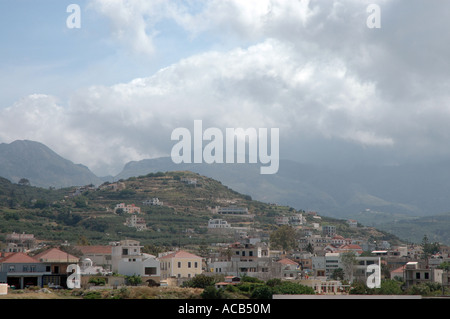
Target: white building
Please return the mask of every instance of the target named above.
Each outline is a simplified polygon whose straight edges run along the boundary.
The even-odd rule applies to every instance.
[[[102,266],[94,265],[92,260],[88,258],[84,258],[81,263],[80,269],[81,271],[81,275],[98,275],[98,274],[102,275],[106,275],[110,273],[109,271],[105,270]]]
[[[136,228],[139,231],[146,230],[147,228],[145,219],[143,217],[139,217],[135,214],[132,215],[126,219],[125,225],[127,226]]]
[[[208,228],[211,229],[217,229],[230,228],[230,226],[227,221],[226,221],[222,219],[210,219],[208,222]]]
[[[125,258],[130,259],[135,259],[142,255],[141,252],[141,247],[139,241],[133,240],[124,240],[117,242],[110,242],[111,250],[111,258],[112,272],[118,273],[119,262]]]
[[[118,263],[118,273],[124,275],[128,276],[137,275],[143,277],[160,277],[160,262],[155,256],[148,254],[143,253],[143,254],[136,256],[128,256],[121,259]]]
[[[232,205],[233,206],[225,207],[216,207],[216,210],[217,214],[226,215],[248,215],[248,208],[244,207],[240,207]]]
[[[117,210],[122,209],[124,213],[126,213],[130,214],[135,213],[140,214],[141,210],[140,207],[136,206],[133,204],[125,205],[125,203],[118,203],[114,209],[114,213],[117,213]]]
[[[148,199],[142,202],[144,204],[142,205],[149,206],[162,206],[163,204],[163,202],[158,199],[160,198],[151,198],[153,199]]]

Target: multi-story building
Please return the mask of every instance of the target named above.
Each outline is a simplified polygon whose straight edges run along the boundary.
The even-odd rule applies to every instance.
[[[34,258],[41,262],[46,264],[46,271],[50,271],[52,274],[43,276],[43,285],[53,284],[62,286],[66,286],[67,277],[68,275],[67,271],[67,267],[71,264],[76,264],[79,262],[79,258],[61,250],[56,248],[51,248],[34,256]]]
[[[14,233],[8,234],[6,236],[5,241],[7,246],[5,250],[3,251],[10,252],[25,252],[30,250],[36,246],[36,240],[33,234],[18,233],[12,232]]]
[[[324,236],[330,237],[334,237],[336,234],[336,226],[332,225],[325,225],[327,226],[322,226],[322,231]]]
[[[177,251],[159,255],[161,280],[164,280],[169,278],[186,279],[191,278],[203,272],[202,267],[203,260],[202,257],[196,255],[183,250]]]
[[[442,283],[443,279],[443,273],[444,273],[442,269],[430,268],[425,268],[420,266],[419,262],[415,261],[416,262],[410,262],[406,263],[404,270],[404,276],[406,287],[407,289],[411,286],[423,283],[432,282],[437,282]]]
[[[228,222],[222,219],[210,219],[208,222],[208,229],[228,229],[230,228],[230,224],[228,224]]]
[[[147,228],[146,222],[144,218],[139,216],[135,214],[132,214],[131,216],[127,218],[125,224],[126,226],[135,228],[139,231],[146,230]]]
[[[160,198],[151,198],[153,199],[148,199],[142,202],[143,205],[146,206],[162,206],[163,204],[163,202],[158,199]]]
[[[22,252],[16,252],[14,253],[5,253],[3,258],[0,259],[0,283],[6,283],[12,287],[19,289],[22,289],[29,286],[34,286],[43,287],[43,277],[46,275],[51,275],[51,270],[48,264],[40,261]]]
[[[126,257],[121,259],[118,264],[118,273],[122,275],[130,276],[137,275],[141,277],[148,277],[156,282],[160,280],[160,262],[155,256],[148,254],[143,253],[137,256],[133,256],[133,258]]]
[[[248,208],[244,207],[232,206],[228,206],[230,207],[216,207],[216,213],[222,215],[248,215]]]
[[[318,255],[324,256],[325,254],[325,249],[331,242],[331,238],[329,237],[317,235],[312,235],[310,236],[306,236],[298,240],[298,245],[299,249],[303,251],[307,251],[307,250],[310,245],[313,249],[315,254]]]
[[[251,243],[238,243],[231,244],[228,248],[227,254],[222,256],[221,258],[215,258],[209,262],[208,267],[212,272],[227,275],[242,276],[244,275],[265,280],[272,278],[281,278],[282,276],[281,272],[282,264],[276,262],[277,258],[272,256],[267,245],[263,243],[249,244]]]
[[[142,246],[141,246],[139,241],[133,240],[122,240],[122,241],[110,243],[111,247],[111,264],[112,272],[119,273],[119,262],[125,259],[129,260],[130,262],[135,261],[141,256],[141,250]]]
[[[114,213],[118,213],[116,212],[120,209],[125,213],[131,214],[135,213],[140,214],[141,210],[140,207],[136,206],[133,204],[126,205],[125,203],[118,203],[114,209]]]

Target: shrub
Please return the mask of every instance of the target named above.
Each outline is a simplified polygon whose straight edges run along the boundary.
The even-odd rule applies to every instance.
[[[315,294],[315,292],[313,288],[298,283],[285,281],[278,285],[273,288],[273,293],[276,294]]]
[[[87,292],[83,295],[83,299],[101,299],[101,293],[97,291],[89,291]]]
[[[106,284],[106,279],[101,277],[93,277],[89,279],[88,283],[91,283],[95,285],[96,286],[102,286]]]
[[[270,288],[272,287],[265,285],[267,286],[256,287],[251,295],[251,298],[254,299],[272,299],[273,292],[273,288]]]
[[[214,277],[205,275],[206,274],[201,274],[194,277],[190,280],[183,283],[183,287],[200,288],[206,288],[215,284],[216,281]]]
[[[213,285],[206,287],[201,294],[202,299],[224,299],[224,293],[222,289],[216,289],[215,286],[211,286]]]

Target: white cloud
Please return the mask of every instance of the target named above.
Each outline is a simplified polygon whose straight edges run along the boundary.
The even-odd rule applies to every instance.
[[[156,35],[163,30],[161,22],[172,21],[194,37],[204,37],[214,45],[231,35],[236,46],[227,50],[212,50],[186,57],[148,76],[110,86],[94,86],[74,92],[67,102],[59,102],[51,96],[30,96],[0,111],[0,138],[5,141],[21,138],[37,139],[73,161],[85,164],[100,174],[117,173],[127,161],[168,155],[173,144],[170,140],[171,131],[178,127],[192,128],[193,120],[201,118],[205,127],[278,127],[284,144],[300,153],[309,151],[297,147],[305,140],[337,140],[369,148],[384,149],[408,156],[420,153],[435,154],[450,153],[443,148],[450,134],[445,124],[450,120],[448,82],[449,63],[445,57],[450,50],[448,44],[429,39],[436,33],[424,24],[424,30],[412,28],[407,16],[397,20],[396,14],[403,13],[397,2],[381,1],[383,28],[372,31],[365,26],[367,1],[337,1],[257,0],[251,1],[223,0],[175,2],[171,1],[116,1],[94,0],[91,6],[110,19],[113,38],[136,53],[152,54],[158,49],[155,45]],[[412,14],[422,14],[426,21],[443,20],[435,7],[422,7],[414,0],[407,7]],[[429,50],[417,52],[423,43],[431,46]],[[404,43],[410,38],[409,48],[399,45],[397,41]],[[212,41],[211,34],[217,34],[217,39]],[[426,68],[429,63],[433,72]]]

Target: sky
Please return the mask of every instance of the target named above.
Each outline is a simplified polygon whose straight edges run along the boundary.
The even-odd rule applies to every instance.
[[[178,1],[166,0],[0,0],[0,143],[9,143],[20,138],[43,143],[65,158],[87,166],[99,176],[118,174],[127,162],[170,155],[174,143],[170,133],[181,127],[193,130],[194,120],[202,120],[204,128],[279,128],[280,158],[333,165],[368,163],[395,165],[407,162],[431,162],[450,159],[450,1],[442,0],[195,0]],[[67,8],[75,3],[80,10],[78,16]],[[72,28],[68,21],[79,22],[79,27]],[[377,10],[368,10],[375,3]]]

